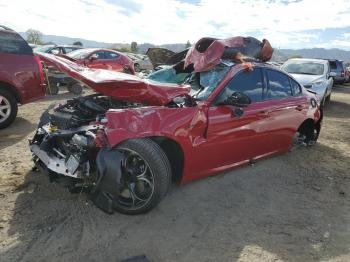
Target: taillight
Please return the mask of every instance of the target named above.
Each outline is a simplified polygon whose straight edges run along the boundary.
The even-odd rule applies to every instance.
[[[38,56],[34,56],[34,57],[39,69],[40,81],[40,85],[44,86],[45,84],[45,78],[42,64]]]

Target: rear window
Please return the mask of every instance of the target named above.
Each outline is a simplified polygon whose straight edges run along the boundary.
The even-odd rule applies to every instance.
[[[4,31],[0,31],[0,52],[14,54],[28,55],[32,55],[32,49],[23,38],[19,35],[13,32]]]
[[[337,69],[337,65],[335,61],[330,61],[329,64],[330,64],[330,68],[333,69]]]

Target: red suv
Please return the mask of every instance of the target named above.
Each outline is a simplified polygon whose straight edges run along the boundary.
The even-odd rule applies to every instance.
[[[18,103],[23,104],[28,103],[41,98],[45,95],[44,75],[40,61],[37,57],[33,55],[32,49],[21,36],[11,29],[0,25],[0,129],[8,126],[13,122],[16,117],[18,108]]]

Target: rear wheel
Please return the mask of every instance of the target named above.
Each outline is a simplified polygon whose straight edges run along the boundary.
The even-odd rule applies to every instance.
[[[58,83],[54,82],[53,81],[51,85],[51,82],[50,85],[48,85],[46,89],[46,93],[49,95],[57,95],[59,91],[59,87]]]
[[[77,82],[76,83],[68,85],[67,88],[68,91],[76,95],[80,95],[81,94],[83,89],[83,85]]]
[[[302,145],[309,146],[313,146],[317,141],[319,136],[321,125],[321,121],[323,120],[319,120],[319,122],[315,124],[311,121],[307,120],[300,126],[293,139],[293,146],[298,146]]]
[[[116,148],[125,154],[125,158],[122,167],[122,173],[120,189],[120,194],[117,201],[114,204],[115,210],[122,213],[131,215],[145,213],[149,211],[157,205],[163,198],[166,194],[171,182],[171,171],[169,161],[161,148],[154,142],[150,139],[132,139],[124,142]]]
[[[6,90],[1,90],[0,88],[0,129],[8,127],[15,119],[17,114],[18,108],[17,101],[14,95],[10,92]]]

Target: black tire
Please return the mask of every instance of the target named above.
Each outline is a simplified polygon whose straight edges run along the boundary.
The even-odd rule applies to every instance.
[[[49,86],[47,86],[46,89],[46,94],[51,95],[57,95],[59,91],[59,86],[57,86],[57,83],[53,82],[49,84],[51,85]]]
[[[2,129],[8,127],[15,119],[17,115],[18,110],[18,106],[17,101],[14,95],[10,92],[9,91],[0,89],[0,117],[0,129]]]
[[[82,94],[83,89],[83,85],[77,82],[73,84],[68,86],[67,89],[70,92],[76,95],[78,95]]]
[[[117,147],[117,149],[125,152],[129,151],[136,152],[139,156],[143,158],[148,165],[153,176],[154,182],[154,190],[148,201],[142,206],[138,208],[133,208],[127,207],[121,204],[119,200],[114,203],[114,209],[119,212],[125,214],[131,215],[135,215],[145,213],[149,211],[155,207],[164,197],[168,191],[169,187],[171,183],[171,170],[170,166],[169,161],[164,152],[159,146],[158,144],[154,142],[150,139],[144,138],[139,139],[131,139],[124,142]]]
[[[134,66],[135,71],[137,72],[141,72],[141,69],[139,64],[137,63],[135,63]]]

